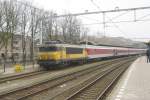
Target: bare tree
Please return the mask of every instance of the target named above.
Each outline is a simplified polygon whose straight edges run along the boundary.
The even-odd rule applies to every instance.
[[[1,33],[3,40],[2,38],[5,49],[5,57],[9,57],[7,56],[8,50],[7,51],[8,47],[8,43],[11,36],[12,35],[11,30],[11,26],[10,19],[11,21],[10,16],[11,16],[10,13],[10,3],[6,1],[5,1],[1,3],[1,8],[2,6],[1,10],[2,9],[1,13],[2,11],[3,16],[1,16],[1,26],[0,24],[1,28]]]
[[[54,18],[53,20],[54,13],[52,12],[45,12],[43,16],[44,16],[42,21],[43,29],[44,33],[43,31],[44,35],[43,33],[45,41],[49,40],[53,40],[54,34],[54,28],[53,30],[54,26]]]
[[[3,8],[3,4],[0,0],[0,48],[1,50],[4,45],[3,40],[4,42],[3,37],[3,33],[4,31],[3,26],[5,22],[3,19],[4,19],[4,13]]]
[[[62,18],[61,26],[63,37],[65,42],[72,43],[77,43],[80,39],[81,27],[81,23],[76,17],[70,16],[65,17],[63,20]]]
[[[66,17],[61,20],[61,24],[60,25],[62,26],[60,26],[62,30],[63,40],[65,42],[67,42],[67,31],[68,21],[68,17]]]
[[[10,0],[10,13],[9,11],[10,15],[10,33],[12,34],[11,37],[11,54],[12,62],[14,62],[14,57],[13,53],[15,52],[13,52],[14,46],[14,34],[16,34],[18,26],[19,21],[20,7],[17,3],[18,2],[16,2],[12,0],[11,2]]]
[[[13,59],[13,55],[14,51],[14,39],[17,33],[18,34],[21,36],[21,42],[22,50],[21,48],[22,55],[21,59],[24,63],[24,65],[25,65],[27,54],[28,51],[31,52],[30,53],[29,57],[31,61],[35,61],[34,60],[35,53],[34,55],[35,43],[36,43],[38,39],[42,37],[45,41],[52,40],[56,40],[60,39],[68,43],[72,43],[77,44],[80,39],[83,32],[82,27],[83,27],[81,21],[75,17],[71,16],[67,16],[67,17],[60,19],[56,19],[55,17],[56,15],[57,14],[52,11],[50,12],[42,10],[39,9],[32,6],[32,3],[25,2],[21,3],[14,0],[9,0],[11,1],[0,1],[0,49],[5,48],[5,53],[7,57],[8,47],[9,44],[11,49],[10,48],[11,55]],[[30,50],[29,50],[27,51],[27,40],[30,40]],[[12,62],[13,62],[13,60],[12,58]]]
[[[81,34],[80,41],[84,41],[87,42],[88,40],[88,36],[89,28],[85,27],[82,27],[81,30]]]
[[[54,21],[53,27],[54,25],[54,40],[60,40],[61,37],[59,33],[59,29],[58,20],[56,18]]]
[[[29,31],[29,10],[27,6],[27,4],[23,5],[22,4],[20,10],[21,8],[20,20],[20,29],[22,41],[22,58],[23,64],[25,67],[26,57],[26,51],[25,47],[26,47],[25,37]]]
[[[43,16],[39,15],[42,13],[40,9],[40,11],[34,8],[32,8],[31,11],[31,20],[30,24],[31,32],[31,44],[30,51],[31,53],[30,58],[33,62],[34,65],[34,51],[35,43],[34,45],[35,35],[41,30],[39,29]]]

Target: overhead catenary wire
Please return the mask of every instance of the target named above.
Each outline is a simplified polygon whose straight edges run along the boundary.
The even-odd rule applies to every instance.
[[[123,30],[122,32],[122,28],[121,30],[118,25],[114,24],[117,23],[127,22],[125,23],[129,22],[133,22],[137,21],[135,22],[140,21],[150,21],[150,19],[142,20],[140,19],[142,19],[150,15],[150,14],[145,15],[137,19],[136,18],[136,10],[138,9],[139,10],[141,8],[144,9],[142,8],[146,9],[144,8],[149,9],[149,7],[139,7],[139,8],[131,9],[133,10],[129,9],[132,11],[134,11],[134,21],[125,21],[113,22],[113,20],[118,18],[123,15],[129,12],[127,9],[127,12],[124,13],[114,17],[110,19],[109,17],[106,17],[110,20],[106,22],[105,22],[105,24],[108,23],[112,23],[121,33],[128,37],[128,36]],[[100,10],[102,9],[92,0],[91,1],[93,4],[94,5]],[[104,24],[104,23],[104,22],[101,22],[101,24]],[[118,8],[117,10],[119,10]],[[122,11],[122,10],[121,9],[121,11]],[[110,21],[111,22],[109,22],[109,21]],[[97,22],[97,24],[98,24],[98,23]]]
[[[109,21],[105,21],[105,23],[122,23],[122,22],[133,22],[133,21],[116,21],[114,22],[113,20],[114,20],[128,13],[128,12],[126,12],[116,16],[110,19]],[[93,21],[96,21],[96,23],[89,23],[89,24],[84,24],[84,25],[95,25],[95,24],[103,24],[103,22],[99,22],[99,23],[97,23],[97,21],[101,21],[93,18],[89,18],[89,17],[81,16],[89,20],[93,20]],[[137,20],[137,21],[140,21],[140,20]],[[142,21],[142,20],[141,21]],[[112,22],[113,21],[113,22]]]
[[[142,10],[146,9],[150,9],[149,5],[148,7],[139,7],[135,8],[121,9],[114,10],[102,11],[90,12],[84,13],[70,14],[68,15],[73,16],[77,16],[81,14],[81,15],[94,14],[104,13],[115,12],[120,12],[124,11],[122,12],[127,11],[124,13],[128,13],[128,11]],[[116,19],[120,17],[118,16],[121,16],[125,14],[121,14],[112,18],[109,18],[109,20],[104,22],[106,23],[104,24],[110,23],[114,23],[112,24],[116,23],[120,23],[133,22],[131,21],[114,21],[116,22],[112,21]],[[149,16],[147,15],[142,17],[141,17],[135,20],[137,21],[141,21],[139,22],[144,21],[142,22],[146,21],[149,21],[149,19],[142,20],[140,19],[147,17],[145,16]],[[41,9],[31,6],[30,4],[24,3],[25,5],[26,5],[33,8],[41,10]],[[92,23],[88,24],[83,24],[85,25],[89,25],[102,24],[100,23]],[[59,16],[54,16],[54,18],[61,17],[61,15],[57,15]],[[119,29],[117,30],[123,30],[121,29],[117,26],[115,25],[114,25],[117,29],[118,27]],[[23,2],[22,2],[18,0],[14,0],[17,1],[19,1],[19,3],[22,3],[23,5]],[[96,4],[97,8],[99,8],[99,9],[101,8],[97,5]],[[124,31],[123,35],[125,33]],[[92,1],[94,0],[90,0]]]
[[[112,19],[111,19],[104,14],[106,13],[103,13],[103,19],[104,31],[104,37],[105,35],[105,27],[106,29],[105,25],[106,25],[105,21],[105,17],[111,21],[112,22],[113,22]],[[112,23],[115,27],[116,28],[124,35],[128,37],[128,35],[123,31],[121,31],[123,30],[119,28],[119,26],[114,23]],[[96,5],[96,7],[100,10],[102,9],[97,5],[95,4],[93,0],[90,1],[95,5]]]
[[[118,18],[130,12],[125,12],[123,13],[122,13],[112,18],[111,19],[110,21],[116,20]]]
[[[137,19],[139,19],[139,20],[144,18],[150,16],[150,14],[147,14],[143,16]]]
[[[104,22],[108,24],[111,23],[109,24],[114,23],[130,23],[128,22],[136,23],[132,20],[128,20],[124,21],[120,21],[108,22]],[[92,25],[103,24],[103,22],[98,22],[100,23],[94,23],[82,24],[87,26],[89,25]],[[150,21],[150,19],[147,19],[143,20],[136,20],[136,22],[141,22]]]

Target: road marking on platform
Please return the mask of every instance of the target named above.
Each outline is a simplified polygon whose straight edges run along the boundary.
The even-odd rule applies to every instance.
[[[126,89],[120,89],[120,91],[124,91]]]
[[[123,94],[122,90],[121,92],[120,90],[118,94]]]
[[[64,84],[59,87],[65,87],[67,85],[65,84]]]
[[[119,94],[118,93],[117,98],[121,98],[122,96],[123,95]]]
[[[125,89],[125,86],[122,86],[121,89]]]

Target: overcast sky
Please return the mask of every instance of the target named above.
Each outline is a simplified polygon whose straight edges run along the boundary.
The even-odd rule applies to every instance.
[[[120,9],[126,8],[141,7],[150,6],[150,0],[36,0],[32,0],[33,3],[36,7],[45,9],[46,10],[50,11],[52,10],[58,13],[58,15],[60,15],[68,12],[72,13],[76,13],[85,12],[85,10],[91,11],[110,10],[114,9],[117,7]],[[145,21],[143,22],[138,22],[124,23],[106,24],[106,34],[104,35],[109,36],[118,37],[120,36],[128,38],[144,38],[142,39],[137,39],[135,40],[144,41],[148,41],[150,38],[150,25],[150,21]],[[96,35],[100,36],[104,34],[103,24],[92,24],[95,23],[101,23],[103,20],[102,15],[100,14],[96,15],[92,15],[84,16],[77,17],[82,20],[83,24],[90,29],[89,35]],[[123,12],[119,13],[112,13],[106,14],[106,19],[107,21],[119,15],[124,15],[114,20],[113,21],[113,22],[125,20],[132,20],[134,19],[133,15],[134,16],[133,12]],[[146,15],[143,19],[141,20],[150,19],[150,13],[150,9],[146,10],[143,10],[137,11],[137,18],[140,18]],[[99,31],[101,33],[99,34],[94,34]],[[93,5],[92,1],[95,3]],[[143,39],[145,38],[149,38],[149,39]],[[148,15],[149,13],[149,16],[146,16]]]

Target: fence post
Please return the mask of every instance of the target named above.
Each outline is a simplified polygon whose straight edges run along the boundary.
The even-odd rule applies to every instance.
[[[5,67],[6,59],[5,54],[3,52],[1,55],[3,59],[3,63],[4,73],[6,70],[6,65]]]

